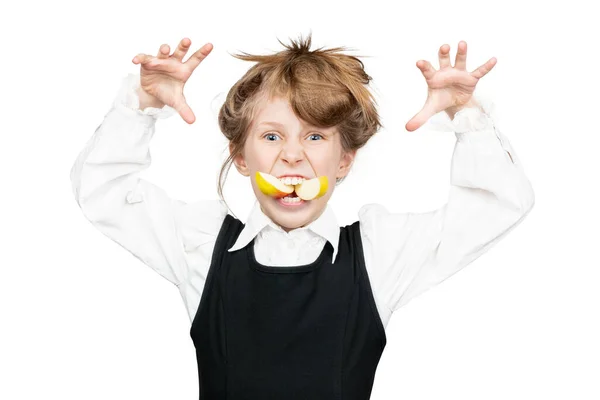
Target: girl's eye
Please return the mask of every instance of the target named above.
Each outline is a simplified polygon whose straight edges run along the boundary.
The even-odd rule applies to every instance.
[[[262,137],[267,137],[271,136],[272,137],[277,136],[276,134],[268,133],[266,134]]]
[[[274,137],[280,137],[277,135],[272,133],[268,133],[264,135],[263,134],[263,138]],[[321,137],[319,138],[323,139],[323,136],[320,134],[313,134],[309,136],[312,137],[316,136]],[[270,141],[274,141],[272,140],[267,140]]]

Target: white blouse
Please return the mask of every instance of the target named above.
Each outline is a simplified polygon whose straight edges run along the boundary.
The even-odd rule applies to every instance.
[[[534,206],[534,192],[509,141],[494,124],[492,103],[476,95],[476,100],[483,108],[466,108],[456,113],[452,121],[441,111],[426,123],[434,129],[454,131],[457,139],[451,163],[451,186],[448,202],[439,209],[423,213],[391,213],[381,204],[365,204],[358,212],[366,267],[377,308],[384,326],[388,323],[392,313],[418,295],[454,274],[488,250],[522,221]],[[139,74],[129,74],[124,80],[110,110],[78,156],[70,172],[74,196],[85,217],[100,231],[178,287],[192,322],[199,304],[217,235],[228,210],[222,200],[201,200],[189,203],[170,198],[164,190],[139,176],[151,163],[149,148],[157,119],[170,117],[177,112],[170,107],[140,109],[136,90],[139,85]],[[334,248],[334,259],[337,252],[339,227],[329,204],[318,219],[308,226],[286,232],[263,214],[257,200],[232,251],[243,247],[255,238],[255,255],[258,262],[270,266],[295,266],[314,262],[328,240]]]

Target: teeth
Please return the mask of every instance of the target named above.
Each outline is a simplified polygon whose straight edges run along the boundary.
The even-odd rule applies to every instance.
[[[280,181],[285,184],[288,185],[296,185],[301,183],[306,179],[299,177],[283,177],[285,178],[280,178]]]
[[[298,203],[302,201],[302,199],[298,197],[283,197],[282,200],[285,203],[289,203],[293,204],[294,203]]]

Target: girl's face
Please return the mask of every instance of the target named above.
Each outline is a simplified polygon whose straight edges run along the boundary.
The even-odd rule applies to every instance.
[[[337,178],[343,177],[348,173],[356,152],[343,153],[339,134],[335,127],[324,129],[312,126],[297,118],[286,99],[276,97],[263,101],[256,116],[255,120],[251,123],[242,154],[235,158],[234,163],[239,172],[250,177],[252,187],[264,213],[287,232],[293,229],[306,226],[320,216],[333,192]],[[327,193],[318,199],[306,201],[299,205],[287,206],[275,198],[263,194],[257,186],[255,176],[257,170],[278,177],[286,175],[293,176],[302,176],[308,179],[327,175],[329,183]]]

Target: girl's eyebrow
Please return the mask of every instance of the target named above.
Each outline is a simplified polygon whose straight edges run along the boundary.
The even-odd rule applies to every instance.
[[[281,123],[273,121],[264,121],[257,124],[257,127],[264,125],[269,125],[281,128],[284,128],[284,125]],[[319,129],[319,128],[313,125],[309,124],[307,124],[307,128],[305,129]]]
[[[270,125],[279,127],[283,127],[283,124],[276,122],[268,121],[264,121],[260,123],[259,122],[258,126],[265,125]]]
[[[260,132],[261,126],[264,126],[269,125],[273,127],[276,127],[283,130],[285,127],[283,124],[275,121],[262,121],[256,125],[255,131],[256,131]],[[311,131],[315,130],[317,131],[326,137],[330,137],[336,133],[334,130],[334,132],[330,132],[326,130],[322,129],[310,124],[308,124],[307,128],[304,129],[307,131]]]

